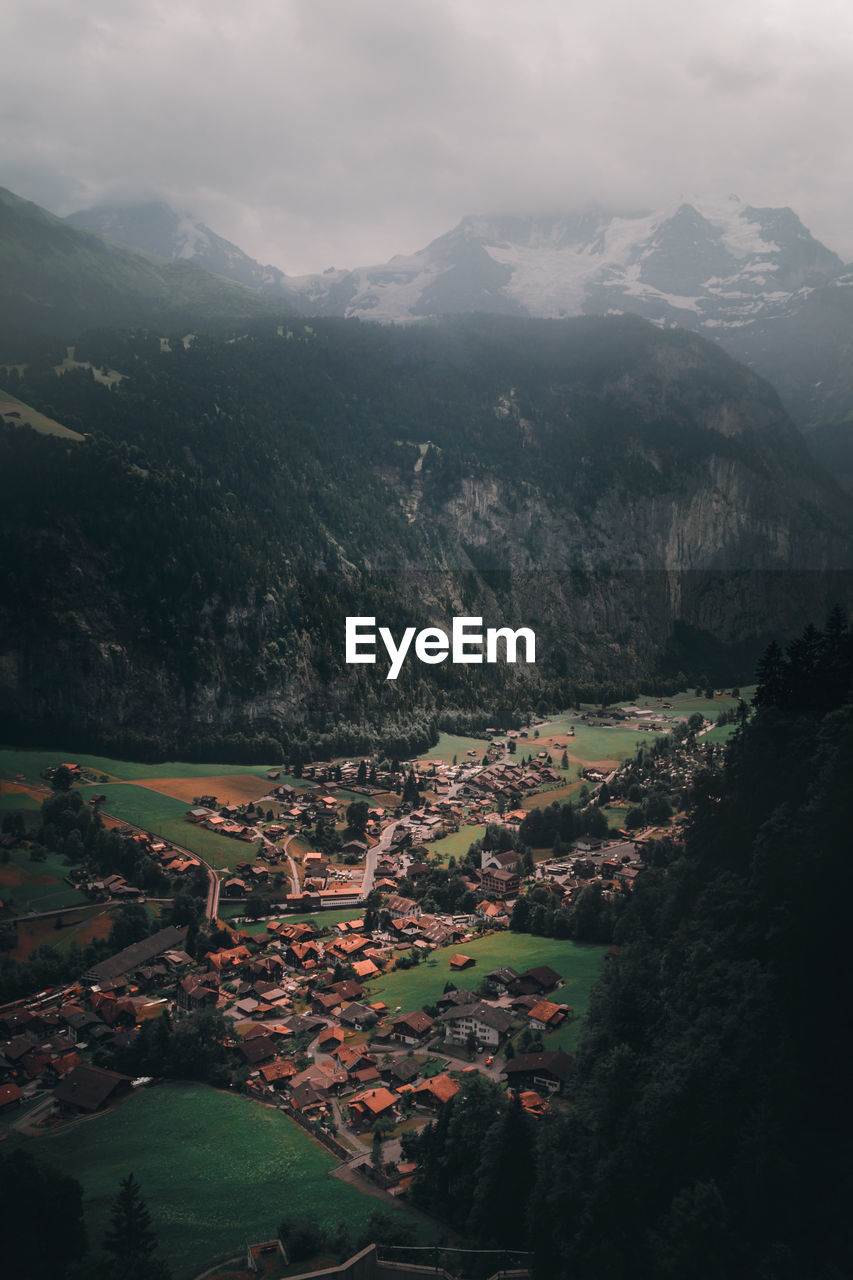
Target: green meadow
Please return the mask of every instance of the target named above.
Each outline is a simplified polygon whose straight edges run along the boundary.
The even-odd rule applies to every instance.
[[[277,1110],[236,1095],[195,1084],[174,1083],[135,1093],[113,1110],[36,1139],[28,1147],[35,1155],[80,1180],[84,1190],[84,1213],[90,1240],[96,1248],[109,1225],[110,1209],[122,1179],[132,1171],[140,1186],[159,1239],[160,1254],[173,1269],[175,1280],[190,1280],[214,1263],[245,1252],[246,1243],[274,1238],[282,1216],[314,1216],[320,1224],[333,1229],[343,1219],[356,1234],[379,1207],[390,1216],[402,1214],[423,1232],[418,1221],[393,1205],[382,1205],[350,1185],[328,1175],[338,1162],[316,1141]]]
[[[486,830],[484,825],[465,824],[457,832],[453,832],[439,840],[428,843],[429,856],[439,855],[445,866],[452,855],[459,861],[467,852],[471,844],[484,837]]]
[[[442,993],[447,982],[452,981],[458,988],[475,990],[488,971],[503,966],[510,966],[520,972],[536,966],[548,965],[562,975],[565,984],[550,997],[554,1002],[571,1005],[579,1017],[577,1021],[548,1036],[550,1048],[552,1036],[559,1036],[561,1047],[572,1048],[576,1046],[582,1019],[587,1009],[590,993],[600,975],[608,947],[578,944],[568,941],[500,931],[459,945],[434,951],[427,959],[410,969],[395,971],[374,980],[368,984],[369,999],[382,999],[392,1010],[398,1007],[406,1012],[434,1003]],[[458,972],[450,969],[449,960],[458,952],[474,957],[474,967]]]
[[[30,860],[28,849],[14,848],[10,850],[8,862],[0,864],[0,897],[7,905],[11,897],[14,903],[14,914],[24,914],[30,911],[42,912],[65,907],[85,905],[86,900],[80,892],[65,882],[70,866],[60,854],[49,852],[44,862]]]
[[[246,842],[225,837],[187,820],[185,816],[191,806],[186,802],[162,794],[149,788],[126,783],[108,783],[97,786],[98,793],[106,796],[102,809],[124,822],[140,827],[168,841],[182,846],[196,853],[216,868],[233,867],[238,861],[253,861],[258,842]]]
[[[53,750],[1,749],[0,754],[0,776],[12,778],[21,772],[28,781],[40,782],[42,771],[63,761],[73,763],[114,780],[127,782],[165,778],[199,778],[223,776],[233,774],[254,774],[263,778],[275,765],[200,764],[183,762],[166,762],[147,764],[117,760],[113,758],[57,749]],[[282,776],[281,782],[292,781]]]

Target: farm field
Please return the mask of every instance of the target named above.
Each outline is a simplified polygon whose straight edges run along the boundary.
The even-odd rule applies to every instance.
[[[703,735],[697,741],[704,743],[718,744],[728,742],[738,727],[737,724],[726,724],[728,725],[716,726]]]
[[[30,911],[46,911],[55,908],[85,905],[86,900],[78,890],[65,883],[65,877],[70,869],[63,856],[52,852],[48,853],[45,861],[39,862],[32,861],[27,850],[20,848],[10,850],[9,862],[0,864],[0,896],[7,905],[10,898],[14,898],[14,915],[24,914]]]
[[[40,412],[6,391],[0,388],[0,417],[6,424],[31,427],[40,434],[51,435],[79,442],[85,440],[82,435]]]
[[[490,970],[506,964],[521,972],[538,965],[548,965],[561,974],[566,984],[550,997],[557,1003],[570,1004],[580,1016],[578,1021],[561,1030],[573,1046],[577,1042],[582,1018],[586,1011],[591,990],[599,976],[608,948],[604,946],[582,945],[573,942],[502,931],[452,947],[434,951],[429,958],[411,969],[391,973],[375,980],[368,985],[370,1000],[381,999],[393,1010],[399,1006],[405,1013],[432,1003],[442,994],[446,982],[451,981],[460,989],[475,989]],[[449,959],[459,951],[476,959],[473,969],[457,972],[450,970]]]
[[[486,829],[484,825],[468,824],[460,827],[457,832],[453,832],[439,840],[427,844],[430,856],[438,854],[442,859],[442,863],[446,865],[450,857],[454,856],[458,861],[466,854],[471,844],[485,836]]]
[[[30,1148],[38,1158],[47,1161],[81,1181],[84,1189],[84,1211],[90,1239],[98,1242],[109,1225],[110,1207],[122,1180],[131,1170],[138,1181],[159,1239],[160,1253],[173,1269],[175,1280],[189,1280],[217,1261],[244,1252],[246,1241],[272,1238],[283,1215],[312,1216],[331,1229],[344,1219],[356,1233],[379,1207],[390,1216],[406,1211],[385,1205],[328,1175],[338,1162],[312,1138],[276,1110],[203,1085],[174,1083],[136,1093],[115,1109],[60,1133],[36,1138]]]
[[[232,840],[186,820],[187,803],[144,786],[131,783],[94,784],[91,789],[107,797],[102,808],[123,821],[143,828],[169,841],[182,846],[198,854],[217,868],[232,867],[239,861],[253,859],[257,843]],[[81,788],[84,796],[90,788]]]
[[[558,765],[565,748],[570,761],[587,766],[608,762],[614,765],[634,755],[637,745],[645,739],[645,734],[636,730],[617,727],[590,727],[578,721],[576,712],[569,712],[538,726],[539,739],[531,738],[519,744],[519,752],[536,755],[537,751],[546,750]],[[569,736],[568,731],[573,724],[575,731],[574,736]]]
[[[475,750],[481,759],[488,746],[488,739],[454,735],[442,733],[439,738],[439,742],[417,758],[417,763],[443,762],[450,765],[455,755],[459,764],[464,763],[468,750]]]
[[[44,783],[41,774],[44,769],[63,761],[69,761],[118,781],[138,781],[144,779],[173,778],[204,778],[238,774],[250,774],[265,778],[268,771],[276,765],[231,765],[219,763],[202,764],[183,762],[164,762],[149,764],[118,760],[108,757],[57,750],[0,749],[0,775],[13,778],[20,772],[29,780]],[[300,784],[296,781],[282,776],[279,781]]]
[[[663,716],[688,717],[698,711],[707,718],[713,721],[721,711],[736,708],[739,700],[724,693],[710,700],[702,696],[697,697],[691,692],[685,691],[662,700],[672,704],[670,708],[662,709],[662,702],[652,697],[639,697],[635,705],[659,710]],[[741,697],[748,702],[754,693],[755,686],[740,688]]]
[[[557,786],[547,790],[523,797],[520,804],[521,808],[527,810],[535,808],[548,808],[552,803],[564,804],[568,802],[570,798],[578,792],[583,784],[581,780],[576,780],[563,786]]]
[[[202,779],[196,778],[169,778],[139,779],[137,785],[179,800],[186,806],[192,807],[194,798],[202,794],[215,796],[218,804],[241,804],[255,801],[266,794],[275,783],[251,773],[234,773],[236,774],[206,776]]]
[[[106,938],[110,933],[114,919],[121,908],[117,904],[91,904],[82,911],[69,912],[66,916],[58,912],[64,923],[58,930],[55,926],[56,916],[20,921],[17,927],[18,944],[9,954],[13,960],[25,961],[37,947],[46,944],[63,954],[74,944],[83,947],[96,938]]]
[[[0,811],[38,811],[41,807],[41,802],[33,796],[22,790],[1,790],[0,795]]]
[[[309,914],[291,913],[276,915],[270,919],[294,923],[307,922],[318,928],[329,927],[346,920],[361,918],[357,909],[351,907]],[[228,903],[221,902],[219,916],[224,920],[243,914],[245,910],[245,903]],[[254,936],[265,934],[268,920],[263,920],[252,923],[240,924],[240,929]]]

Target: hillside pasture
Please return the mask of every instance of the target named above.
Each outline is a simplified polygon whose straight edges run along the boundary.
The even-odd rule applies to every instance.
[[[23,915],[30,911],[44,911],[85,904],[86,900],[79,890],[64,882],[69,870],[62,855],[50,852],[44,862],[37,862],[30,859],[28,850],[19,847],[11,849],[8,863],[0,863],[0,899],[7,903],[10,897],[14,900],[13,915]]]
[[[29,426],[40,434],[56,436],[72,441],[81,442],[85,439],[83,435],[65,426],[0,388],[0,417],[5,424],[16,426]]]
[[[17,945],[9,954],[13,960],[24,961],[41,945],[48,945],[63,954],[74,944],[82,948],[95,939],[108,937],[115,918],[122,907],[112,904],[100,903],[66,914],[59,912],[53,915],[32,920],[19,921],[17,927]],[[61,918],[61,928],[56,928],[56,918]]]
[[[245,1242],[272,1239],[283,1216],[313,1217],[330,1230],[345,1220],[354,1234],[363,1229],[378,1207],[391,1218],[401,1215],[423,1235],[423,1226],[406,1211],[390,1204],[379,1206],[374,1198],[329,1175],[338,1163],[321,1145],[276,1109],[202,1085],[175,1083],[133,1093],[118,1108],[34,1140],[30,1148],[37,1157],[80,1180],[84,1190],[84,1213],[90,1240],[100,1241],[110,1223],[110,1209],[122,1179],[132,1170],[138,1181],[159,1239],[159,1252],[173,1269],[175,1280],[190,1280],[215,1263],[244,1252]]]
[[[486,827],[482,825],[467,824],[460,827],[458,831],[452,832],[439,840],[428,843],[427,846],[430,856],[437,855],[441,857],[443,865],[447,865],[449,858],[453,856],[459,861],[467,852],[471,844],[485,836]]]
[[[268,793],[270,788],[276,784],[251,773],[230,774],[206,776],[202,779],[196,778],[168,778],[139,779],[137,785],[179,800],[189,806],[193,806],[194,798],[202,794],[215,796],[218,804],[242,804],[255,801]]]
[[[141,785],[130,783],[113,783],[95,786],[97,793],[107,796],[102,808],[123,822],[131,824],[196,853],[217,868],[233,867],[238,861],[252,861],[258,845],[257,841],[245,842],[220,835],[186,819],[187,803]]]
[[[167,778],[206,778],[237,774],[249,774],[265,778],[268,772],[275,769],[275,765],[260,765],[178,762],[171,761],[148,764],[77,752],[70,748],[36,749],[5,749],[0,750],[0,775],[14,779],[20,772],[28,781],[41,782],[43,771],[64,761],[76,763],[98,775],[105,775],[108,779],[127,782]],[[300,787],[299,781],[282,775],[278,782],[288,782]],[[269,787],[278,783],[268,782]]]
[[[437,744],[416,758],[416,762],[419,767],[419,772],[423,772],[431,762],[451,764],[454,756],[457,756],[457,763],[462,764],[469,758],[466,753],[470,750],[476,751],[478,757],[482,758],[488,748],[489,740],[485,736],[481,737],[461,736],[441,733]]]
[[[555,1002],[570,1005],[579,1016],[577,1021],[562,1029],[571,1047],[576,1045],[582,1019],[586,1012],[591,990],[600,975],[608,947],[577,944],[567,940],[536,937],[532,935],[501,931],[448,948],[438,949],[415,967],[390,973],[370,982],[367,987],[369,1001],[381,999],[393,1010],[399,1007],[404,1013],[434,1003],[442,993],[447,982],[452,981],[458,988],[475,990],[489,970],[508,965],[520,972],[546,964],[562,975],[565,984],[547,998]],[[475,967],[460,973],[450,969],[450,957],[459,951],[475,958]]]

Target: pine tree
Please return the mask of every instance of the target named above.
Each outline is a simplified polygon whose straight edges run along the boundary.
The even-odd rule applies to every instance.
[[[104,1238],[104,1248],[112,1255],[107,1273],[109,1280],[158,1280],[170,1280],[170,1273],[166,1265],[153,1256],[157,1245],[157,1237],[152,1227],[150,1214],[142,1197],[139,1185],[132,1173],[122,1181],[111,1211],[111,1227]]]

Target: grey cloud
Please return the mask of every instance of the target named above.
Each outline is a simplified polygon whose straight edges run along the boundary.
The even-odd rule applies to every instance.
[[[737,192],[755,204],[790,204],[829,246],[853,259],[849,211],[853,148],[847,123],[853,113],[850,61],[853,15],[830,0],[720,0],[711,12],[667,0],[600,0],[596,6],[545,0],[524,7],[502,0],[263,0],[241,8],[219,0],[178,0],[174,3],[34,0],[0,14],[0,41],[16,55],[7,61],[0,89],[0,182],[63,213],[99,199],[157,194],[193,211],[256,257],[295,272],[375,262],[419,247],[472,211],[564,207],[589,201],[652,206],[693,191]]]

